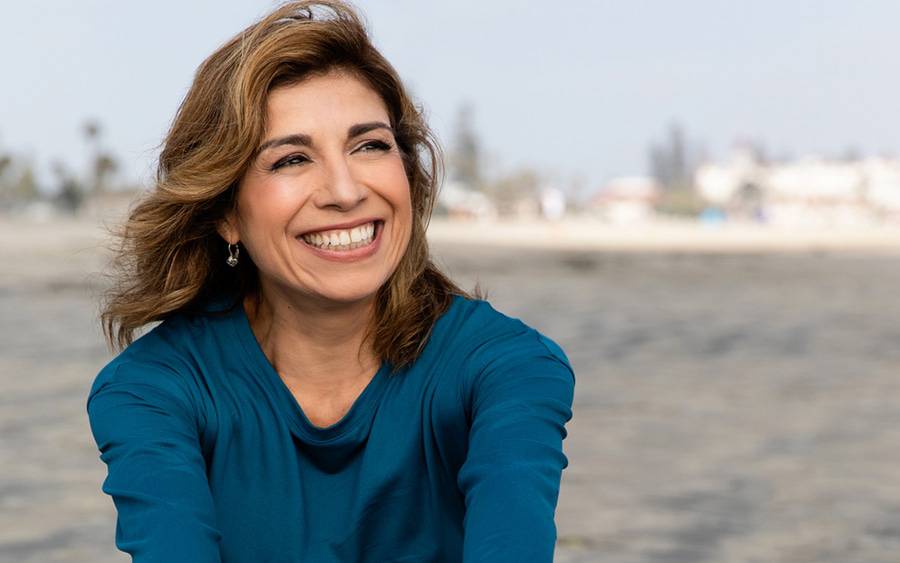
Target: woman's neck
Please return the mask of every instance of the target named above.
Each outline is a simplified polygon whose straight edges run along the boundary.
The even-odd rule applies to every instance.
[[[371,350],[370,344],[363,348],[363,337],[374,309],[374,299],[369,302],[342,306],[306,302],[281,296],[276,293],[263,291],[260,299],[250,294],[244,300],[244,309],[260,347],[280,376],[294,388],[304,388],[314,392],[328,393],[358,386],[360,382],[370,379],[378,369],[380,361]]]

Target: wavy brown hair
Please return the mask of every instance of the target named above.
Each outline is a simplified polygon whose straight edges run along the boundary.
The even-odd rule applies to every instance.
[[[215,227],[236,206],[239,181],[252,161],[265,130],[268,92],[338,68],[350,72],[371,86],[385,102],[409,182],[413,217],[411,241],[395,272],[377,292],[375,312],[364,335],[376,354],[397,369],[415,360],[424,347],[435,321],[449,306],[453,294],[484,299],[477,284],[473,295],[461,289],[435,266],[430,257],[426,234],[443,171],[441,148],[391,65],[372,45],[363,22],[350,4],[337,0],[286,2],[232,38],[202,63],[162,145],[154,186],[132,207],[126,220],[117,231],[111,288],[104,295],[100,318],[110,349],[120,351],[132,343],[137,329],[180,313],[203,314],[208,300],[225,296],[233,299],[229,308],[240,306],[245,296],[260,298],[258,270],[246,253],[235,270],[225,265],[226,245]]]

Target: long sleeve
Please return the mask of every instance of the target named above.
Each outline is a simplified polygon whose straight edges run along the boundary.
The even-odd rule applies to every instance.
[[[562,470],[569,464],[561,445],[567,434],[564,424],[571,419],[575,380],[573,371],[564,353],[553,341],[532,329],[511,341],[493,346],[482,346],[483,350],[475,354],[478,372],[468,393],[472,404],[468,452],[456,479],[465,499],[463,559],[465,563],[552,562],[556,539],[555,515]]]
[[[113,376],[102,382],[98,379],[88,399],[87,406],[92,433],[109,472],[101,490],[111,496],[117,509],[116,546],[131,555],[135,563],[211,563],[220,561],[219,542],[221,535],[215,524],[215,511],[199,442],[197,418],[184,393],[169,374],[129,364],[119,364]]]

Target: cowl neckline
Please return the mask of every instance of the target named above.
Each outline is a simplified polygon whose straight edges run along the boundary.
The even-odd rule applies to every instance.
[[[387,360],[382,361],[378,370],[341,419],[325,428],[313,425],[290,390],[261,348],[253,331],[242,301],[220,299],[210,304],[212,309],[222,311],[230,305],[234,306],[228,312],[228,318],[241,351],[248,363],[275,396],[276,405],[284,419],[288,422],[292,432],[306,442],[320,444],[332,443],[336,447],[340,447],[343,436],[353,442],[351,435],[371,421],[370,414],[382,395],[390,368],[390,364]]]

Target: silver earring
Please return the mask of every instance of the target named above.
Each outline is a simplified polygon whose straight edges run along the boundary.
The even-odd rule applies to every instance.
[[[228,249],[229,255],[226,261],[227,265],[231,267],[237,266],[238,262],[239,250],[239,246],[235,243],[228,243]]]

